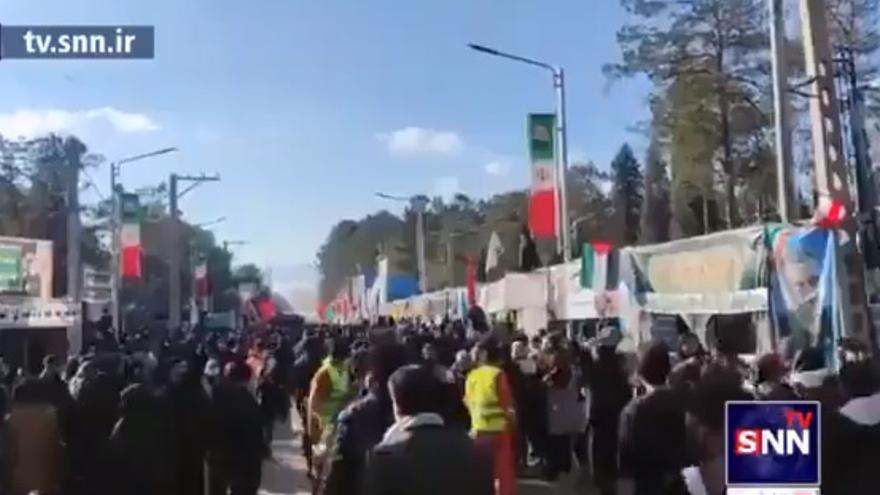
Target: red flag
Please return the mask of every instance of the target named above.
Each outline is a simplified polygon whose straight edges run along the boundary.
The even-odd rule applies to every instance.
[[[813,216],[812,223],[820,228],[833,229],[840,228],[847,216],[847,210],[844,204],[834,199],[820,198],[819,203]]]
[[[477,268],[475,263],[473,257],[468,257],[468,262],[466,270],[466,280],[467,300],[470,307],[476,306],[476,282]]]
[[[127,278],[140,278],[142,274],[141,259],[141,250],[140,246],[125,246],[122,250],[121,276]]]
[[[120,234],[121,252],[120,273],[122,277],[129,278],[140,278],[142,275],[141,256],[140,225],[135,223],[131,223],[122,225]]]
[[[267,297],[258,302],[258,311],[261,319],[265,322],[269,322],[276,317],[277,313],[274,303],[270,297]]]

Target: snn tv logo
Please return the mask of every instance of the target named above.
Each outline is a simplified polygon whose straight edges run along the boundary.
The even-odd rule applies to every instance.
[[[736,455],[792,455],[796,454],[805,455],[810,455],[810,428],[814,420],[813,411],[804,412],[788,409],[784,411],[786,428],[767,429],[755,428],[741,428],[736,430],[734,436],[735,440],[734,451]]]
[[[748,401],[744,402],[728,402],[726,408],[725,426],[727,486],[760,486],[764,487],[783,486],[820,486],[820,463],[821,421],[818,401],[766,402]]]

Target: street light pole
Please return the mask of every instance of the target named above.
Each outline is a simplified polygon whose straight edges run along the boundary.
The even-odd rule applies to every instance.
[[[181,275],[179,213],[178,202],[183,196],[201,183],[219,181],[219,175],[208,176],[204,175],[196,176],[188,176],[172,173],[169,178],[169,212],[171,219],[171,244],[169,254],[169,313],[168,326],[170,330],[176,331],[181,323]],[[178,193],[178,186],[181,181],[191,182],[191,186]]]
[[[169,147],[147,153],[129,157],[110,163],[110,191],[111,209],[109,222],[111,237],[111,314],[113,330],[118,333],[121,331],[120,294],[121,285],[120,268],[120,245],[119,230],[121,223],[119,197],[120,189],[118,183],[119,174],[122,165],[148,158],[178,151],[177,147]]]
[[[556,99],[556,141],[557,199],[556,203],[557,227],[559,234],[557,245],[557,252],[563,256],[564,261],[570,260],[572,254],[569,231],[566,183],[566,175],[568,168],[566,107],[565,93],[564,70],[560,67],[536,60],[504,52],[477,44],[467,44],[472,49],[482,53],[515,61],[542,68],[551,72]]]
[[[791,134],[789,126],[789,114],[787,93],[788,89],[785,28],[783,0],[768,0],[770,15],[770,35],[772,59],[775,140],[777,179],[777,204],[781,221],[785,223],[790,222],[792,211],[792,169]]]
[[[558,165],[557,169],[559,206],[559,222],[562,240],[563,261],[568,262],[572,256],[572,249],[568,226],[567,172],[568,168],[567,137],[566,103],[565,96],[564,71],[562,67],[554,68],[554,83],[557,99],[557,140],[558,146],[557,159]]]

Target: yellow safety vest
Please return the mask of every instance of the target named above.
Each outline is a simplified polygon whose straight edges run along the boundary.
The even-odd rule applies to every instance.
[[[350,388],[350,383],[349,374],[344,363],[336,367],[328,357],[323,363],[319,371],[326,371],[331,383],[329,395],[322,402],[319,413],[323,428],[332,423],[337,415],[342,409],[349,398]]]
[[[468,375],[465,390],[465,402],[471,417],[471,426],[472,432],[502,432],[508,430],[508,418],[500,403],[497,387],[497,380],[502,371],[496,366],[484,365],[472,370]]]

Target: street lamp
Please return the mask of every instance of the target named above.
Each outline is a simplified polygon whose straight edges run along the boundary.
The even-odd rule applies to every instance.
[[[150,152],[121,159],[110,163],[110,184],[111,206],[110,222],[111,234],[111,305],[113,328],[118,334],[121,330],[120,321],[120,302],[119,294],[121,285],[120,274],[120,263],[119,259],[120,251],[119,227],[121,223],[119,201],[118,179],[122,165],[145,159],[178,151],[177,147],[168,147]]]
[[[556,95],[557,152],[556,156],[557,178],[557,191],[558,199],[556,203],[557,227],[560,232],[560,236],[557,243],[557,252],[562,252],[564,260],[568,261],[571,256],[571,252],[567,205],[566,174],[568,163],[566,136],[567,130],[564,78],[564,69],[560,67],[536,60],[500,51],[495,49],[475,44],[468,44],[468,47],[481,53],[511,60],[541,68],[550,71],[553,77],[553,85]]]
[[[225,222],[228,218],[224,216],[212,220],[194,224],[193,227],[200,228],[204,229],[204,228],[219,224]]]
[[[412,209],[416,212],[416,248],[419,286],[421,293],[427,293],[427,284],[425,243],[424,214],[430,201],[427,196],[419,194],[408,197],[398,196],[377,192],[376,196],[384,199],[408,203]]]

